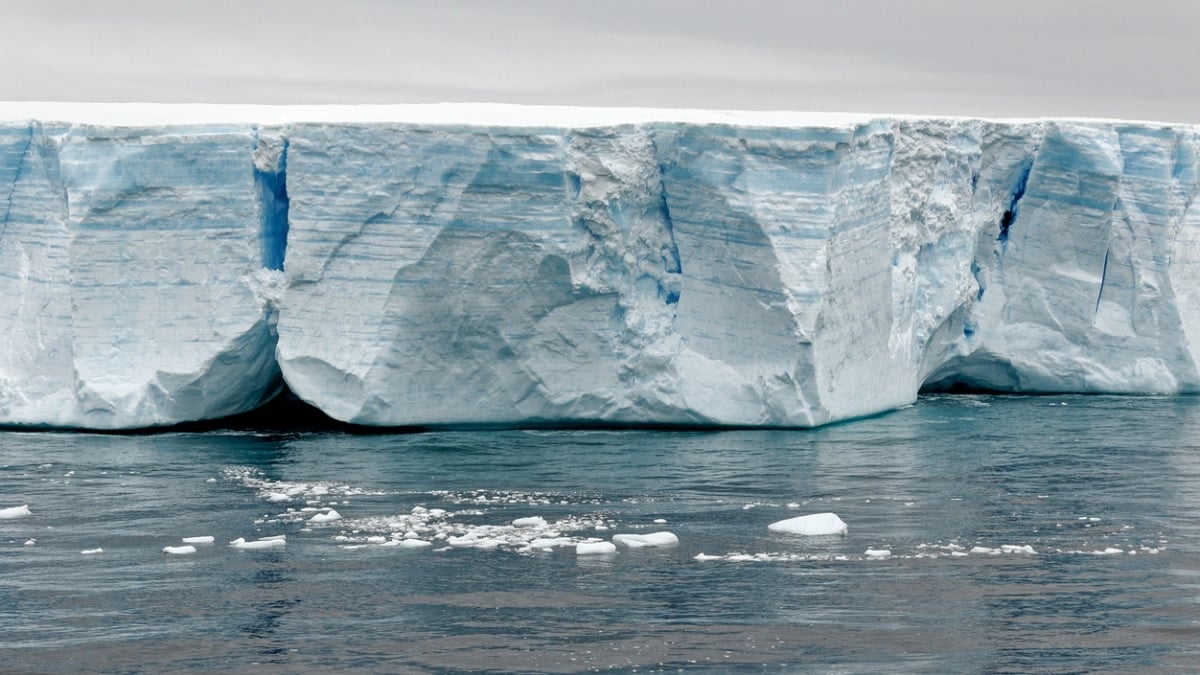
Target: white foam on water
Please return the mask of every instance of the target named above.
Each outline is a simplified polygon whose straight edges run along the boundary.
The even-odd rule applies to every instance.
[[[867,549],[863,554],[868,558],[886,558],[891,557],[892,553],[890,549]]]

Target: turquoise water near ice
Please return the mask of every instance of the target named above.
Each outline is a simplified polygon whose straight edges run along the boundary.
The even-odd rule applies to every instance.
[[[238,430],[140,435],[0,432],[0,509],[28,504],[31,516],[0,521],[0,670],[15,672],[575,672],[580,671],[963,672],[1195,671],[1200,663],[1200,400],[1191,398],[933,396],[888,415],[811,431],[520,430],[363,435],[334,431],[300,433]],[[526,551],[534,532],[579,540],[664,530],[677,534],[678,546],[619,550],[611,556],[577,556],[570,545]],[[849,526],[845,536],[807,538],[769,533],[770,522],[825,510],[837,513]],[[227,542],[285,534],[287,545],[263,550],[236,550]],[[216,538],[189,555],[166,555],[161,550],[195,534]],[[432,544],[418,549],[395,545],[409,529]],[[544,529],[515,528],[512,520],[537,516],[548,521]],[[308,519],[333,508],[342,519],[316,524]],[[867,557],[867,549],[891,551],[887,558]],[[990,552],[1007,545],[1036,552]]]

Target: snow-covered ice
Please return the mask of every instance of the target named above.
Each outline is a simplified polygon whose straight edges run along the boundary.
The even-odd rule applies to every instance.
[[[13,507],[0,508],[0,520],[7,520],[32,516],[32,513],[27,505],[22,505]]]
[[[615,554],[617,550],[615,545],[611,542],[601,541],[595,542],[582,542],[575,545],[575,553],[580,556],[595,555],[608,555]]]
[[[245,550],[257,550],[283,547],[287,543],[285,537],[266,537],[255,540],[248,541],[243,538],[236,539],[230,542],[229,546],[233,548]]]
[[[847,525],[836,514],[827,512],[796,517],[775,522],[768,525],[768,530],[775,532],[808,536],[832,535],[843,534],[847,533]]]
[[[331,508],[324,512],[312,516],[308,521],[312,523],[326,523],[342,519],[342,515],[337,511]]]
[[[663,531],[646,534],[618,534],[611,537],[614,543],[621,544],[629,548],[660,547],[674,546],[679,543],[679,539],[674,533]]]
[[[182,543],[187,544],[211,544],[215,542],[215,537],[210,535],[206,535],[202,536],[182,537]]]
[[[170,555],[185,555],[197,553],[197,548],[192,545],[183,545],[181,546],[167,546],[162,549],[162,553]]]

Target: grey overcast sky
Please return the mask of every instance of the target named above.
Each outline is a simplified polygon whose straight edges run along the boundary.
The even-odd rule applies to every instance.
[[[1200,3],[1195,0],[792,0],[393,0],[0,0],[7,30],[0,44],[0,100],[292,103],[381,103],[471,101],[580,105],[766,109],[1001,116],[1091,116],[1200,123]]]

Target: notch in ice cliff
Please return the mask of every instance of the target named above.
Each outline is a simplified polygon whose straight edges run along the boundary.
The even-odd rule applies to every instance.
[[[1200,214],[1195,204],[1199,142],[1193,126],[1099,121],[965,119],[455,105],[378,107],[102,106],[0,103],[0,146],[0,424],[127,429],[214,418],[254,409],[286,384],[302,398],[339,420],[368,425],[595,423],[809,426],[879,412],[911,402],[922,387],[1041,392],[1171,393],[1200,391]]]

